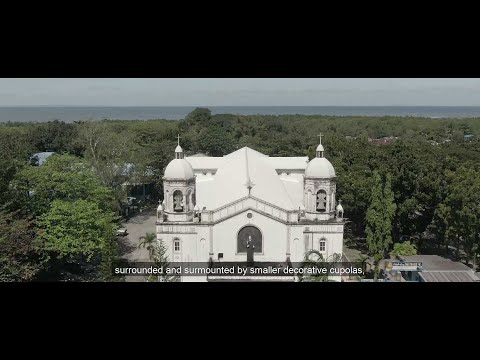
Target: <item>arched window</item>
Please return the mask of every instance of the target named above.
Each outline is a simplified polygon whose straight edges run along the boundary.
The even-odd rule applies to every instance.
[[[316,210],[319,212],[326,212],[327,208],[327,195],[325,190],[319,190],[317,193],[316,206]]]
[[[257,227],[253,226],[244,226],[239,232],[237,238],[237,253],[247,253],[247,246],[253,247],[253,252],[258,253],[263,253],[263,246],[262,235],[260,231]]]
[[[173,194],[174,210],[176,212],[183,212],[184,210],[183,194],[182,193],[180,190],[176,190]]]

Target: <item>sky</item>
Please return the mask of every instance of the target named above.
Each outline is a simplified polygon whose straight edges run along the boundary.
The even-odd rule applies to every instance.
[[[0,106],[54,106],[58,105],[89,106],[423,106],[480,106],[480,79],[448,79],[394,78],[390,79],[348,78],[197,78],[76,78],[72,79],[62,78],[47,79],[39,78],[0,78]]]

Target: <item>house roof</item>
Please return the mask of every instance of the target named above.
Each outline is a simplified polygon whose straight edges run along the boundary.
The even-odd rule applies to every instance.
[[[426,271],[418,272],[425,282],[473,282],[480,281],[480,279],[471,271],[430,271],[424,272]]]
[[[46,152],[42,152],[36,153],[32,155],[31,159],[35,159],[34,158],[38,159],[38,165],[43,165],[51,155],[55,154],[55,152],[52,152],[48,151]]]
[[[403,256],[400,258],[406,262],[419,262],[423,264],[419,274],[425,282],[471,282],[480,281],[471,268],[462,263],[453,261],[436,255],[416,255],[412,256]]]
[[[400,256],[406,262],[418,262],[422,263],[422,271],[471,271],[471,268],[462,263],[453,261],[442,257],[437,255],[414,255],[410,256]]]

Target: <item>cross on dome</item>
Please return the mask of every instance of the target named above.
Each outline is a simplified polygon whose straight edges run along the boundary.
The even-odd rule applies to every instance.
[[[320,134],[316,136],[319,136],[320,143],[319,144],[317,147],[316,152],[316,157],[319,158],[323,158],[324,156],[324,149],[322,143],[322,137],[324,136],[321,132]]]
[[[183,159],[183,150],[180,145],[179,142],[180,136],[178,133],[177,138],[177,144],[178,144],[175,150],[176,158],[177,159]]]
[[[319,136],[320,140],[319,144],[322,144],[322,136],[325,136],[321,133],[318,135],[316,136]]]

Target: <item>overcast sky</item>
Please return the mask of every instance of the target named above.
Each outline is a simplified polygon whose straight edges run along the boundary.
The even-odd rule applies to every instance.
[[[480,79],[310,79],[204,79],[200,78],[190,79],[127,79],[123,78],[67,79],[9,79],[0,79],[0,106],[49,105],[166,106],[340,106],[380,106],[425,105],[480,106]]]

